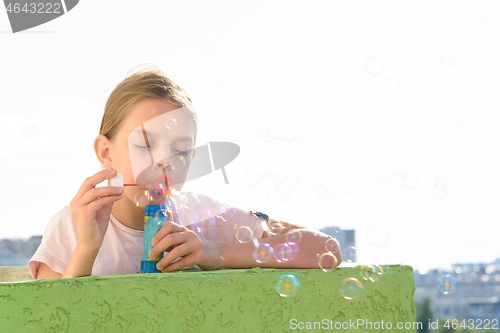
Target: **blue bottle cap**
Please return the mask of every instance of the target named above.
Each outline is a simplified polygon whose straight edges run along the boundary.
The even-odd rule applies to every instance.
[[[145,212],[144,216],[156,216],[157,213],[160,209],[161,211],[161,206],[157,205],[146,205],[145,208]]]
[[[141,272],[144,273],[161,273],[161,271],[156,268],[156,263],[157,265],[158,261],[146,260],[142,260],[141,263]]]

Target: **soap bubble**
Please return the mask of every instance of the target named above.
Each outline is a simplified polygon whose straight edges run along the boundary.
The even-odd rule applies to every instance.
[[[178,124],[176,119],[171,118],[167,119],[167,120],[165,124],[165,128],[168,129],[172,129],[176,127],[177,127]]]
[[[160,204],[160,210],[158,210],[158,216],[165,216],[169,217],[177,212],[177,207],[173,206],[168,200],[162,200],[162,201]]]
[[[286,129],[285,128],[281,126],[276,124],[272,124],[267,130],[269,134],[272,138],[279,139],[283,139],[286,137],[287,133]]]
[[[443,178],[439,178],[435,181],[434,186],[437,190],[444,191],[447,187],[447,181]]]
[[[295,172],[289,172],[286,176],[286,184],[290,186],[296,186],[300,181],[300,176]]]
[[[466,8],[466,14],[469,20],[470,20],[474,22],[479,22],[483,20],[486,17],[487,13],[487,9],[485,5],[482,1],[474,1],[470,3],[469,3],[467,7]]]
[[[273,188],[277,186],[279,182],[279,177],[277,173],[263,173],[263,182],[262,180],[263,185],[269,188]]]
[[[338,236],[341,229],[337,226],[329,226],[319,230],[319,231],[325,234],[333,237],[334,238]]]
[[[275,246],[274,251],[274,256],[275,258],[279,263],[289,261],[289,260],[293,255],[293,251],[287,243],[282,243]]]
[[[284,227],[281,221],[275,219],[269,218],[268,224],[271,232],[276,235],[280,235],[283,231],[284,229]]]
[[[350,262],[355,262],[356,260],[356,248],[353,246],[349,246],[351,247],[347,247],[343,252],[343,261]]]
[[[385,266],[377,265],[373,265],[374,268],[376,273],[379,275],[383,275],[389,273],[391,268],[391,265],[383,265]]]
[[[419,207],[418,212],[419,216],[424,219],[428,219],[432,218],[434,214],[434,210],[432,206],[427,204],[424,204]]]
[[[155,186],[153,186],[149,188],[148,193],[148,198],[150,202],[154,202],[162,198],[163,198],[163,193],[161,193],[157,190]]]
[[[439,59],[439,65],[444,69],[450,69],[454,64],[454,58],[452,54],[448,53],[443,53]]]
[[[162,195],[166,194],[172,190],[172,186],[173,184],[172,180],[168,177],[166,176],[162,176],[157,179],[154,185],[154,187],[158,193],[160,193]],[[152,186],[150,189],[153,188]]]
[[[195,225],[198,231],[200,232],[205,231],[210,228],[214,226],[216,218],[214,213],[209,209],[201,209],[197,214],[195,218]]]
[[[294,242],[287,242],[287,243],[289,247],[292,251],[291,256],[288,260],[290,261],[295,259],[299,253],[299,249],[298,245]]]
[[[261,132],[261,138],[264,142],[268,143],[272,141],[273,139],[273,137],[271,137],[268,131],[269,130],[264,130],[262,131]]]
[[[382,60],[378,58],[374,57],[373,57],[369,59],[368,59],[365,64],[365,68],[367,73],[372,76],[378,76],[383,72],[384,68],[384,64]]]
[[[367,231],[366,236],[368,243],[372,246],[376,248],[382,248],[386,246],[389,242],[390,240],[390,233],[388,228],[382,225],[376,224],[372,224]]]
[[[329,272],[333,270],[338,264],[338,260],[337,259],[332,253],[328,252],[327,252],[320,255],[318,260],[318,264],[321,269],[325,272]]]
[[[256,186],[252,188],[251,193],[253,199],[258,202],[263,202],[269,199],[270,193],[269,194],[269,189],[263,186]]]
[[[340,185],[340,190],[343,194],[348,196],[354,194],[356,191],[356,183],[354,180],[346,179],[348,180],[344,180]]]
[[[252,240],[253,236],[253,232],[252,231],[249,227],[245,226],[241,226],[236,230],[236,234],[235,235],[237,240],[241,243],[246,243]]]
[[[349,205],[343,202],[341,202],[337,204],[335,208],[335,212],[338,216],[343,217],[348,215],[350,211],[349,206]]]
[[[449,275],[444,275],[439,278],[437,288],[438,286],[439,291],[443,293],[444,294],[448,294],[453,292],[456,288],[457,281],[454,277],[448,274]]]
[[[398,79],[393,77],[390,77],[386,80],[385,85],[386,89],[390,91],[394,91],[398,89],[400,84]]]
[[[385,209],[384,212],[384,217],[389,220],[392,220],[394,216],[394,210],[390,209]]]
[[[286,238],[287,242],[294,242],[295,244],[299,244],[302,238],[302,235],[300,231],[298,230],[294,230],[286,234]]]
[[[176,154],[176,155],[171,156],[170,161],[172,168],[172,170],[179,170],[185,167],[186,163],[186,160],[184,156],[180,154]],[[191,154],[191,150],[189,150],[189,154]]]
[[[325,243],[325,249],[330,252],[333,253],[337,252],[339,250],[340,246],[336,238],[329,238]]]
[[[442,199],[446,197],[448,193],[448,189],[446,188],[442,190],[439,190],[435,185],[431,187],[431,194],[434,198],[438,199]]]
[[[134,201],[137,207],[143,207],[149,203],[149,199],[148,190],[142,190],[137,192],[136,192],[134,196]]]
[[[366,266],[362,266],[360,269],[360,273],[364,280],[373,282],[377,281],[377,271],[374,266],[368,265]]]
[[[262,158],[269,159],[273,157],[274,153],[274,149],[269,145],[263,145],[260,150],[260,154]]]
[[[296,140],[296,135],[295,130],[291,129],[289,129],[285,138],[283,139],[287,142],[290,143]]]
[[[257,262],[261,263],[265,263],[269,261],[273,254],[273,249],[269,244],[265,243],[260,243],[255,249],[253,253],[254,258]]]
[[[274,190],[274,197],[279,201],[283,202],[288,200],[289,199],[290,199],[292,191],[291,187],[283,183],[282,183],[278,185],[277,186]]]
[[[416,188],[418,184],[418,180],[416,176],[408,174],[406,175],[405,175],[402,182],[404,187],[409,190],[412,190]]]
[[[150,181],[146,181],[144,185],[146,189],[149,189],[154,185],[153,182]]]
[[[280,276],[276,284],[276,291],[281,295],[279,296],[288,297],[294,296],[297,292],[299,288],[300,284],[298,280],[295,276],[291,275],[283,275],[281,276]]]
[[[224,35],[227,31],[228,30],[228,26],[227,22],[222,20],[218,20],[211,23],[208,28],[208,32],[213,36],[216,37],[220,37]]]
[[[333,193],[331,186],[327,183],[323,183],[325,184],[322,184],[316,188],[316,193],[318,197],[319,198],[323,200],[327,200],[331,198]]]
[[[352,277],[344,279],[340,282],[340,287],[339,291],[342,296],[346,299],[351,300],[356,298],[359,297],[363,290],[363,285],[356,278]]]
[[[261,181],[261,177],[259,173],[251,168],[244,173],[243,178],[244,183],[249,186],[252,187],[256,185]]]

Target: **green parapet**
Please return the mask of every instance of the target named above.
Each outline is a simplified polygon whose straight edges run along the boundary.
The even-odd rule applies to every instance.
[[[340,267],[328,272],[317,269],[240,269],[209,271],[185,271],[170,273],[94,276],[78,278],[22,281],[0,283],[0,332],[7,332],[251,332],[299,332],[322,331],[355,332],[416,332],[417,327],[413,295],[415,288],[413,271],[410,266],[401,265],[381,266],[385,273],[373,275],[366,281],[366,265],[342,263]],[[294,275],[300,284],[296,293],[289,297],[280,296],[276,288],[277,282],[282,275]],[[342,282],[349,278],[356,278],[363,286],[351,295]]]

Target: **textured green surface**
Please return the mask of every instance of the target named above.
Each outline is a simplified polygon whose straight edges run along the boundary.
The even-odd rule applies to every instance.
[[[366,281],[361,277],[360,266],[343,266],[327,273],[319,269],[263,269],[178,272],[172,273],[97,276],[69,279],[38,280],[0,283],[0,332],[176,332],[180,331],[199,332],[286,332],[295,331],[308,332],[307,323],[342,322],[361,320],[376,322],[416,322],[413,298],[414,287],[413,269],[409,266],[393,265],[389,273],[380,276],[377,282]],[[294,297],[281,297],[275,290],[276,281],[282,274],[293,274],[300,282],[300,288]],[[354,277],[363,282],[363,290],[358,298],[351,300],[343,298],[339,292],[341,280],[348,277]],[[388,332],[397,330],[352,328],[336,330],[344,332]],[[305,329],[295,329],[291,321],[299,326],[301,321]],[[403,329],[396,332],[417,332],[413,329]],[[322,327],[325,332],[334,329]]]

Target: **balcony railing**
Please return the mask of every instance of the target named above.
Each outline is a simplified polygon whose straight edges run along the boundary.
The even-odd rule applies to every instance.
[[[417,327],[413,295],[415,288],[412,267],[403,265],[381,266],[389,272],[380,275],[366,270],[366,264],[343,264],[329,273],[318,269],[240,269],[209,271],[187,271],[170,273],[99,276],[65,279],[36,280],[0,282],[0,332],[189,332],[275,332],[335,330],[341,332],[416,332]],[[26,267],[0,268],[0,275],[5,281],[8,276],[27,280]],[[300,283],[294,295],[294,280],[289,279],[278,282],[282,275],[293,275]],[[283,294],[292,293],[289,297],[280,296],[280,289]]]

